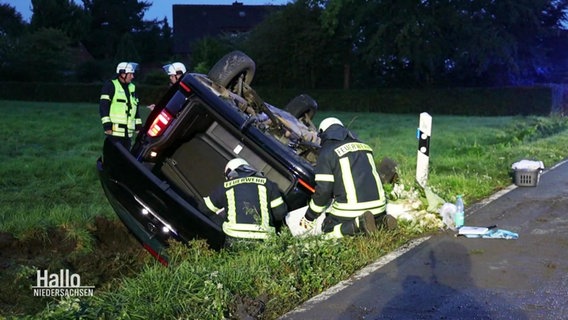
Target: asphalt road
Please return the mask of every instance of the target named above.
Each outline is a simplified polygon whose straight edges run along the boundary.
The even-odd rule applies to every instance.
[[[384,257],[362,270],[351,278],[306,302],[298,308],[285,315],[281,319],[516,319],[568,319],[568,162],[564,162],[542,173],[538,187],[518,187],[513,185],[481,203],[466,208],[466,225],[479,226],[495,225],[499,228],[519,233],[519,238],[515,240],[495,239],[472,239],[454,236],[450,231],[414,241],[398,251]]]

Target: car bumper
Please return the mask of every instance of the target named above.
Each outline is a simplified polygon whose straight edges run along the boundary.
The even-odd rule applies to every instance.
[[[100,181],[108,201],[118,216],[134,236],[158,259],[165,259],[164,250],[167,246],[168,240],[172,239],[184,242],[194,238],[202,238],[207,240],[210,246],[216,249],[220,248],[224,241],[224,234],[221,228],[193,206],[182,198],[166,183],[158,178],[143,164],[139,162],[122,146],[106,140],[103,150],[103,156],[97,160],[97,165]]]

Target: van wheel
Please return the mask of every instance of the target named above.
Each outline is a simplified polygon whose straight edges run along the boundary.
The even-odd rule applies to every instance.
[[[284,108],[285,112],[286,111],[295,117],[299,119],[303,118],[307,119],[311,121],[315,115],[318,108],[318,104],[313,98],[306,94],[302,94],[297,96],[288,103]]]
[[[255,74],[255,63],[251,58],[241,51],[233,51],[222,57],[209,71],[208,76],[211,80],[224,87],[230,90],[232,90],[238,83],[242,76],[243,82],[250,86]]]

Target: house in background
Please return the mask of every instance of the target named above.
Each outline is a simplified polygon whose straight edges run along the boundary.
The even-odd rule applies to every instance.
[[[191,47],[192,43],[207,36],[215,36],[225,34],[236,34],[250,31],[266,17],[270,13],[281,8],[283,6],[275,5],[245,5],[241,2],[235,2],[231,5],[172,5],[173,15],[173,38],[174,42],[173,51],[174,54],[187,55],[191,54]]]

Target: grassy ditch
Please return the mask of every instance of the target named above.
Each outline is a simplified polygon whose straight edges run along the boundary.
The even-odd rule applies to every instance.
[[[2,259],[11,261],[0,266],[3,277],[2,289],[9,285],[19,288],[8,295],[6,290],[0,294],[0,315],[22,318],[104,318],[109,319],[182,318],[195,319],[246,318],[274,319],[316,294],[346,278],[365,265],[416,237],[439,230],[439,223],[405,223],[400,230],[331,242],[295,239],[287,232],[262,244],[250,245],[231,251],[211,252],[202,241],[195,241],[186,246],[174,244],[170,247],[171,267],[165,268],[134,249],[128,253],[110,250],[102,244],[117,236],[115,243],[132,249],[133,244],[120,237],[125,233],[99,231],[117,220],[101,189],[94,163],[100,152],[103,136],[96,105],[2,101],[0,108],[4,118],[0,131],[6,139],[0,146],[0,236],[9,236],[24,244],[32,240],[50,243],[45,252],[37,251],[43,261],[10,258],[1,250]],[[510,165],[520,159],[539,159],[549,167],[567,157],[568,122],[565,118],[547,117],[474,117],[438,116],[434,114],[430,155],[429,185],[443,199],[453,203],[456,194],[463,194],[467,206],[511,184]],[[417,210],[425,210],[424,198],[414,187],[416,159],[418,115],[407,115],[319,112],[316,122],[330,115],[338,117],[374,148],[377,163],[385,156],[397,161],[400,178],[398,197],[417,197]],[[95,296],[77,299],[45,300],[31,297],[29,286],[34,284],[36,270],[43,266],[64,267],[78,267],[78,274],[94,274],[83,281],[96,286]],[[83,261],[98,255],[100,248],[107,248],[103,259],[96,263]]]

